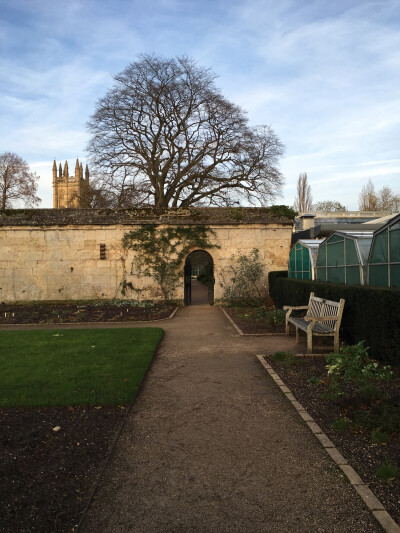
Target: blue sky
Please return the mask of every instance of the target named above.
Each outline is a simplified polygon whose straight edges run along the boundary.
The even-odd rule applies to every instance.
[[[52,207],[52,160],[67,161],[72,169],[77,156],[85,163],[87,138],[86,123],[97,101],[113,85],[113,78],[141,53],[153,53],[167,57],[186,55],[196,60],[201,66],[210,67],[218,76],[217,83],[226,97],[246,110],[251,124],[270,124],[287,148],[280,169],[285,177],[284,195],[275,202],[293,205],[299,172],[307,172],[314,201],[337,200],[353,210],[358,209],[358,194],[370,178],[378,189],[386,184],[400,194],[400,0],[335,0],[312,1],[304,0],[78,0],[1,0],[0,40],[1,44],[0,113],[0,152],[11,151],[23,157],[40,176],[39,196],[43,199],[41,207]]]

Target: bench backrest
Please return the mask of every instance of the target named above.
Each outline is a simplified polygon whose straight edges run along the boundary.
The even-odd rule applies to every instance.
[[[317,297],[316,298],[313,292],[311,292],[306,317],[324,317],[333,316],[338,317],[338,320],[327,321],[323,323],[333,330],[339,329],[343,311],[345,301],[346,300],[342,299],[338,302],[328,300]]]

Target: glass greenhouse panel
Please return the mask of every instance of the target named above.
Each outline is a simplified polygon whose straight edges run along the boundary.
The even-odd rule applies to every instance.
[[[310,253],[308,248],[303,247],[302,251],[303,271],[305,271],[310,272],[311,268],[310,257]]]
[[[318,281],[326,281],[326,269],[325,267],[321,267],[316,269],[316,277]]]
[[[356,249],[355,242],[351,239],[345,239],[346,261],[346,265],[358,265],[359,261]]]
[[[333,244],[328,243],[327,248],[327,266],[340,266],[344,265],[344,241],[342,238],[341,242],[336,242]]]
[[[328,277],[327,281],[335,283],[345,283],[345,271],[344,267],[338,267],[334,268],[328,268]]]
[[[333,236],[329,238],[329,243],[332,244],[339,242],[343,242],[344,239],[343,236],[339,235],[333,235]]]
[[[400,264],[394,264],[390,265],[390,283],[391,287],[400,287]]]
[[[317,266],[319,267],[321,266],[325,267],[326,263],[326,244],[324,244],[319,247],[317,259]]]
[[[375,235],[375,237],[371,255],[370,259],[370,263],[387,263],[388,259],[388,230],[386,229],[380,233]]]
[[[388,286],[388,267],[387,263],[382,265],[369,265],[369,285],[376,286]]]
[[[392,229],[389,234],[390,242],[390,261],[393,262],[400,262],[400,228],[395,228],[397,229]]]
[[[356,266],[351,266],[346,268],[346,284],[351,285],[356,285],[361,283],[360,274],[360,267]]]

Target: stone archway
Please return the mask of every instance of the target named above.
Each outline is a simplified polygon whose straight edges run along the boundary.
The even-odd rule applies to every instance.
[[[184,299],[185,305],[190,305],[213,304],[214,300],[214,262],[212,257],[206,250],[194,250],[186,258],[184,269]]]

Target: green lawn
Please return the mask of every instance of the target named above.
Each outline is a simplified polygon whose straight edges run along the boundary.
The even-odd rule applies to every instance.
[[[0,331],[0,406],[5,407],[28,406],[32,407],[78,405],[116,405],[129,403],[133,400],[150,362],[163,335],[163,330],[159,328],[136,328],[114,329],[17,331]]]

